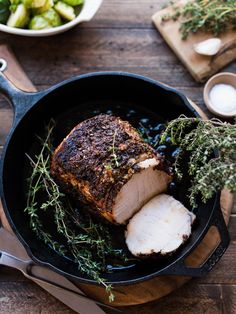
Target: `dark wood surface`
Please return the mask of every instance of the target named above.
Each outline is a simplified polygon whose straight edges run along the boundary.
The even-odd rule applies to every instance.
[[[47,87],[71,76],[92,71],[113,70],[121,70],[146,75],[178,88],[199,105],[206,112],[202,97],[203,85],[196,83],[165,43],[152,24],[151,17],[156,10],[160,9],[164,1],[156,0],[104,0],[103,5],[94,19],[89,23],[79,26],[64,34],[55,37],[43,38],[23,38],[0,33],[0,44],[5,43],[10,44],[29,77],[39,90]],[[126,308],[123,313],[162,313],[166,314],[191,313],[197,314],[204,313],[216,314],[221,313],[236,314],[236,201],[235,203],[229,226],[231,237],[231,245],[221,260],[211,273],[204,278],[192,280],[184,286],[168,296],[163,298],[157,302],[145,305]],[[18,272],[1,266],[0,271],[0,313],[73,313],[72,311],[34,284],[27,280]],[[12,111],[10,105],[0,96],[0,150],[12,122]],[[236,72],[236,62],[223,69],[227,71]]]

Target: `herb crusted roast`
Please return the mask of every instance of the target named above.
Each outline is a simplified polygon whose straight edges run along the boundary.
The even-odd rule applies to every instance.
[[[91,209],[95,212],[100,214],[108,220],[119,224],[123,224],[131,217],[148,201],[155,195],[165,192],[168,184],[171,178],[169,174],[164,171],[162,158],[157,154],[149,144],[145,143],[138,133],[129,123],[111,115],[100,114],[80,123],[73,129],[56,149],[52,159],[51,172],[55,180],[64,190],[83,202],[90,205]]]

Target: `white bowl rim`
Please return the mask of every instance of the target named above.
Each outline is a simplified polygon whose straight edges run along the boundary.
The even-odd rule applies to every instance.
[[[26,36],[32,36],[37,37],[48,36],[58,34],[65,31],[70,29],[78,24],[82,22],[85,22],[91,20],[92,18],[98,10],[101,5],[103,0],[84,0],[84,3],[80,13],[79,14],[75,19],[64,24],[63,25],[47,29],[39,30],[33,30],[25,29],[10,27],[4,24],[0,24],[0,31],[5,32],[10,34]]]
[[[213,83],[212,87],[210,89],[209,86],[216,78],[220,78],[226,76],[232,77],[236,79],[236,74],[232,72],[221,72],[212,76],[205,84],[203,94],[204,102],[207,108],[214,114],[220,117],[227,118],[231,118],[235,116],[236,116],[236,110],[228,113],[225,113],[216,109],[215,108],[210,100],[209,94],[211,89],[217,84]],[[222,80],[222,83],[224,83],[224,80]],[[209,89],[208,91],[207,93],[207,89]]]

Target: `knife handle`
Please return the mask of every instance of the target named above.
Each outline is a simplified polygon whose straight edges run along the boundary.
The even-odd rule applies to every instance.
[[[75,291],[67,287],[62,286],[55,282],[51,282],[43,278],[43,279],[37,277],[30,271],[35,267],[41,267],[34,264],[33,260],[27,260],[25,261],[20,259],[5,252],[0,252],[0,265],[11,267],[19,270],[23,273],[25,277],[33,281],[49,292],[54,296],[69,306],[74,310],[79,312],[81,314],[90,314],[92,309],[95,314],[106,314],[102,309],[98,307],[94,300],[90,299],[85,295],[77,288],[75,286]],[[47,275],[51,274],[49,269],[48,271],[49,273]],[[100,306],[104,304],[99,303]]]
[[[63,302],[71,308],[76,311],[80,310],[80,314],[90,314],[90,311],[81,311],[84,307],[86,310],[86,304],[88,304],[92,313],[105,314],[105,312],[100,309],[93,300],[89,299],[82,291],[66,278],[60,275],[45,267],[39,266],[33,263],[33,262],[29,257],[20,241],[8,231],[4,228],[0,226],[0,264],[3,265],[15,268],[21,271],[28,279],[32,280],[50,293],[53,292],[52,294],[58,299]]]
[[[60,301],[67,305],[68,306],[77,313],[82,314],[89,314],[93,313],[100,314],[107,314],[93,302],[95,304],[91,304],[88,300],[76,297],[71,293],[66,290],[59,289],[58,287],[51,285],[50,285],[43,283],[37,279],[28,278],[30,279]]]

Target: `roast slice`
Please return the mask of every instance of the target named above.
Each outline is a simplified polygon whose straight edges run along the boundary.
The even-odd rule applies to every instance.
[[[155,166],[158,166],[158,160],[154,158],[150,159],[147,159],[144,161],[137,164],[140,168],[140,172],[134,173],[128,182],[122,187],[117,196],[113,207],[113,211],[114,219],[119,223],[125,222],[127,220],[135,213],[151,198],[155,195],[159,194],[166,191],[167,185],[169,181],[168,175],[163,171],[155,169]]]
[[[74,197],[83,202],[89,204],[92,211],[101,215],[112,222],[123,224],[151,198],[155,195],[166,191],[169,182],[172,178],[164,169],[163,158],[156,153],[151,146],[144,142],[138,133],[129,123],[114,116],[102,114],[84,121],[75,127],[56,149],[52,159],[51,172],[56,181],[66,192],[71,193]]]
[[[164,255],[175,251],[188,239],[191,233],[191,228],[196,216],[186,208],[178,201],[171,196],[164,194],[160,194],[153,198],[147,203],[131,218],[127,227],[126,236],[126,243],[131,253],[136,256],[147,256],[158,253]]]

